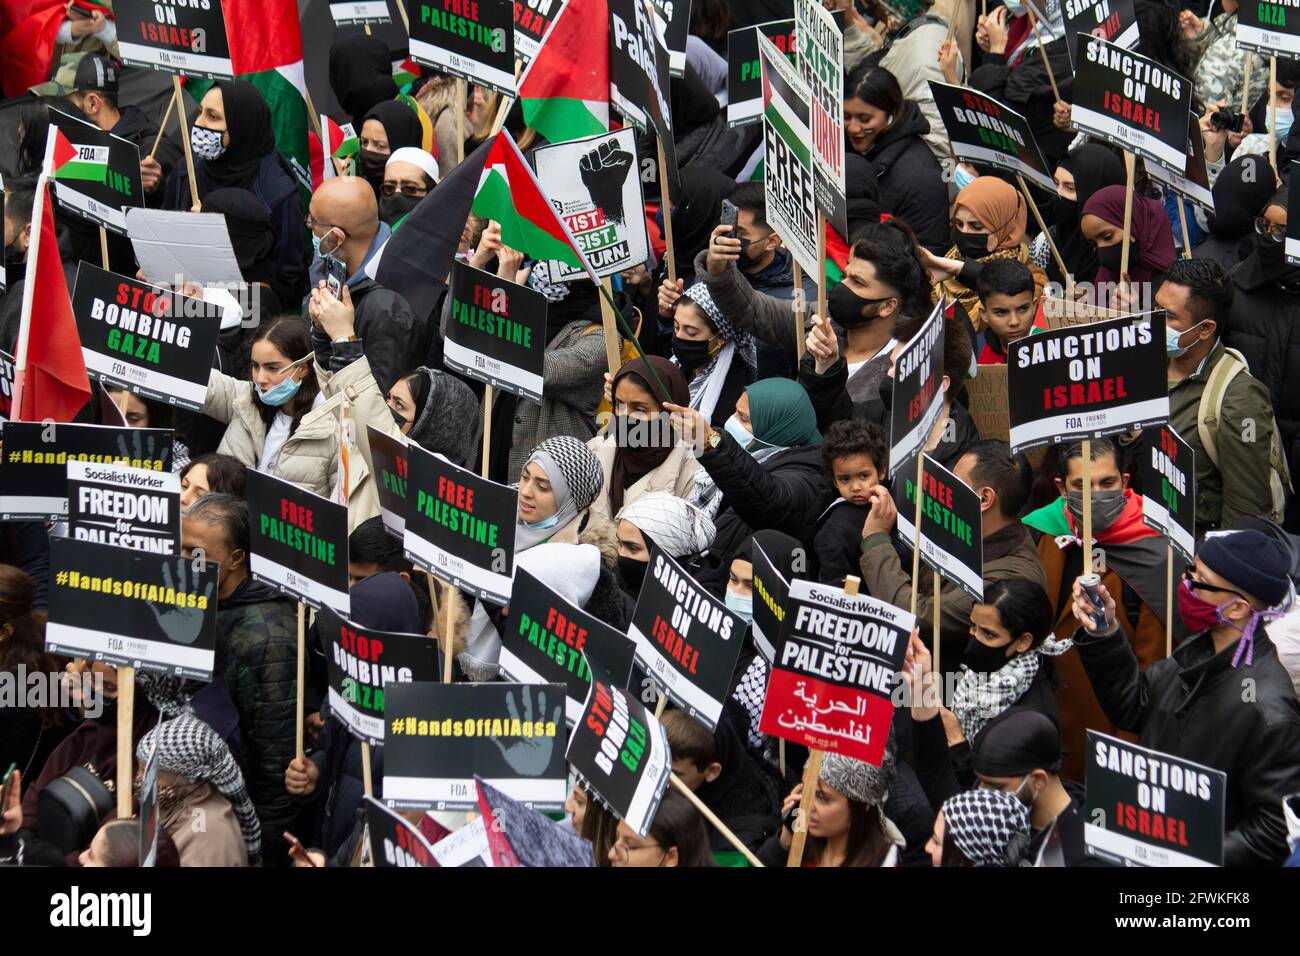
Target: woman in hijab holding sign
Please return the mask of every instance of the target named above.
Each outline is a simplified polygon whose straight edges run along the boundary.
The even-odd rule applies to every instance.
[[[299,184],[277,149],[270,110],[258,89],[248,81],[218,81],[201,99],[199,112],[190,131],[199,202],[217,190],[232,188],[248,190],[268,206],[275,250],[272,286],[282,303],[298,303],[305,292],[309,257]],[[168,181],[164,206],[174,210],[192,210],[188,171],[181,165]]]
[[[1120,157],[1109,147],[1096,143],[1087,143],[1072,150],[1060,160],[1053,174],[1057,195],[1051,200],[1049,229],[1058,251],[1075,283],[1092,282],[1095,278],[1098,266],[1095,250],[1079,229],[1081,209],[1096,192],[1107,186],[1123,186],[1126,182],[1124,167]],[[1035,264],[1045,270],[1049,279],[1063,286],[1068,285],[1067,277],[1062,275],[1050,250],[1047,235],[1040,233],[1031,245],[1031,256]]]
[[[1173,263],[1177,255],[1170,223],[1163,205],[1158,201],[1136,194],[1132,198],[1130,235],[1127,276],[1120,276],[1122,250],[1125,197],[1126,189],[1122,186],[1109,186],[1098,191],[1082,208],[1080,227],[1082,234],[1095,248],[1099,266],[1096,277],[1098,304],[1111,304],[1103,300],[1102,288],[1114,287],[1123,279],[1130,283],[1150,284],[1148,288],[1155,289],[1163,280],[1163,274]]]
[[[984,328],[983,307],[975,288],[984,264],[995,260],[1010,259],[1027,264],[1034,275],[1034,301],[1040,300],[1047,277],[1035,264],[1030,263],[1028,247],[1024,240],[1028,212],[1023,196],[1005,180],[992,176],[980,176],[960,191],[954,202],[953,225],[953,245],[942,258],[921,248],[919,253],[932,278],[938,279],[933,294],[936,302],[941,294],[961,304],[977,332]]]
[[[591,510],[606,519],[650,492],[668,492],[681,497],[689,495],[698,466],[686,443],[679,442],[664,411],[656,379],[669,392],[665,398],[676,404],[689,404],[689,390],[679,367],[659,356],[646,356],[624,364],[613,377],[610,390],[613,413],[605,430],[587,443],[600,462],[605,483]]]

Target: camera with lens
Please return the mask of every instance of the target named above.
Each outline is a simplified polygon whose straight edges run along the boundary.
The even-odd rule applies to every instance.
[[[1239,134],[1243,128],[1245,117],[1243,113],[1234,111],[1228,108],[1216,110],[1210,117],[1212,125],[1217,129]]]

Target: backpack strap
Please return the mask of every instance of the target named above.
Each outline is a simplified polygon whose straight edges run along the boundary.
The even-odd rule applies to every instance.
[[[1237,350],[1225,348],[1225,355],[1215,366],[1208,377],[1199,402],[1197,420],[1197,430],[1201,445],[1217,470],[1219,463],[1217,443],[1217,433],[1222,413],[1222,407],[1228,386],[1239,373],[1247,370],[1247,363]]]

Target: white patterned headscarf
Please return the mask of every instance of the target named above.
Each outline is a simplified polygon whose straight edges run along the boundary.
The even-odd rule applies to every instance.
[[[712,544],[716,531],[713,521],[704,512],[669,492],[652,492],[623,507],[616,516],[616,520],[626,520],[674,558],[679,559],[702,553]]]

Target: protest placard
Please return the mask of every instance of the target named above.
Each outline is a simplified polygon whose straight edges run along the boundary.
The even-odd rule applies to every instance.
[[[764,532],[759,532],[755,537],[752,547],[752,574],[753,618],[751,624],[751,633],[756,647],[765,660],[770,664],[774,658],[776,645],[779,641],[788,595],[789,584],[778,570],[760,540]]]
[[[1193,562],[1196,538],[1195,519],[1195,451],[1167,424],[1144,431],[1142,438],[1142,498],[1144,523],[1166,535],[1171,545],[1187,563]]]
[[[1300,262],[1300,189],[1296,189],[1294,196],[1288,191],[1287,202],[1288,217],[1287,222],[1287,234],[1284,241],[1284,251],[1287,261],[1292,264]],[[1300,167],[1300,161],[1293,160],[1288,165],[1288,171],[1293,172]]]
[[[729,31],[727,43],[727,105],[726,110],[728,127],[761,122],[764,109],[763,93],[757,36],[763,34],[793,65],[796,59],[795,46],[795,20],[789,19],[772,21]]]
[[[220,330],[221,309],[216,305],[122,276],[83,261],[79,265],[71,299],[87,371],[96,380],[125,388],[150,399],[196,411],[202,410]]]
[[[211,79],[233,79],[234,73],[231,61],[224,8],[220,2],[158,3],[153,0],[114,0],[113,9],[117,30],[117,44],[120,57],[125,65],[148,68],[186,76]]]
[[[297,485],[261,471],[249,470],[246,489],[250,521],[250,571],[253,577],[316,609],[327,605],[343,615],[349,614],[348,535],[347,506],[312,493]]]
[[[591,867],[595,865],[592,844],[571,829],[566,829],[533,809],[520,803],[481,779],[476,778],[480,819],[493,822],[484,829],[491,852],[493,867]]]
[[[1009,421],[1007,387],[1007,369],[1005,364],[978,366],[977,375],[965,382],[969,399],[968,412],[979,434],[984,438],[1009,441]]]
[[[392,22],[387,3],[383,0],[347,0],[347,2],[333,2],[329,4],[330,13],[336,27],[363,25],[378,25]]]
[[[672,701],[711,730],[717,726],[743,642],[744,622],[652,541],[647,541],[649,553],[647,569],[627,633],[636,645],[636,661]]]
[[[149,553],[51,535],[49,611],[45,647],[50,653],[206,681],[212,680],[215,655],[217,595],[217,564],[211,561]]]
[[[942,387],[945,323],[942,299],[935,307],[926,323],[898,354],[894,368],[890,437],[890,476],[894,475],[910,463],[925,444],[941,412],[945,395]]]
[[[983,558],[982,521],[979,495],[935,459],[926,455],[922,480],[920,541],[922,559],[943,577],[962,589],[978,601],[983,601]],[[911,474],[904,472],[897,476],[892,488],[898,511],[896,537],[910,549],[917,536],[913,520],[916,504],[916,486]]]
[[[837,753],[880,766],[894,709],[891,696],[916,619],[912,614],[863,595],[850,595],[839,589],[798,579],[790,583],[785,621],[770,676],[760,722],[760,731],[821,751]]]
[[[547,32],[558,17],[568,0],[514,0],[514,48],[516,57],[526,64],[536,56]]]
[[[387,532],[400,540],[404,537],[408,467],[406,443],[368,424],[367,432],[383,523]]]
[[[14,386],[14,377],[15,369],[13,357],[8,353],[0,349],[0,423],[8,421],[12,416],[12,405]]]
[[[223,284],[235,288],[243,282],[224,215],[213,213],[197,213],[141,208],[131,209],[126,216],[127,230],[136,256],[146,280],[157,284],[176,285],[180,279],[205,284]]]
[[[510,96],[516,95],[516,84],[514,66],[514,5],[512,0],[400,0],[405,3],[409,22],[410,56],[417,64],[426,65]]]
[[[1193,112],[1189,118],[1187,157],[1185,173],[1181,174],[1172,171],[1158,164],[1150,164],[1145,167],[1151,177],[1212,214],[1215,207],[1208,176],[1208,170],[1204,153],[1203,140],[1198,117]]]
[[[1222,866],[1225,827],[1226,773],[1088,729],[1087,733],[1085,777],[1087,800],[1085,839],[1088,854],[1124,866]]]
[[[330,711],[354,736],[375,746],[383,745],[386,690],[393,684],[420,681],[436,682],[439,678],[438,643],[426,635],[395,633],[360,626],[342,617],[326,605],[316,620],[327,668]]]
[[[482,816],[476,816],[473,820],[433,844],[433,852],[439,866],[446,868],[493,866],[492,852],[488,840],[485,821]],[[426,820],[431,819],[426,813]]]
[[[615,686],[609,678],[596,669],[594,673],[582,716],[571,732],[566,758],[589,796],[593,795],[640,836],[645,837],[654,818],[671,774],[671,756],[666,733],[653,714],[630,693]]]
[[[1192,105],[1192,83],[1160,62],[1094,37],[1080,37],[1071,120],[1075,129],[1091,134],[1181,173],[1186,170],[1188,121]]]
[[[764,182],[768,221],[799,264],[810,275],[821,274],[818,258],[817,211],[811,150],[809,91],[788,59],[765,36],[757,36],[762,86],[764,134]]]
[[[1239,48],[1256,51],[1266,55],[1276,55],[1300,59],[1300,17],[1294,16],[1296,9],[1294,5],[1283,0],[1257,0],[1257,3],[1243,3],[1238,10],[1236,26],[1236,44]],[[1288,12],[1294,14],[1288,23]]]
[[[626,687],[631,676],[636,644],[623,633],[568,602],[527,571],[519,568],[515,575],[508,613],[502,622],[499,664],[502,675],[508,680],[532,684],[545,683],[564,684],[566,688],[566,719],[571,725],[578,720],[586,701],[590,680],[589,658],[610,674],[618,685]]]
[[[8,421],[3,424],[3,464],[0,468],[0,520],[57,520],[68,516],[67,465],[69,461],[82,461],[95,464],[123,464],[156,472],[170,472],[173,452],[172,433],[170,429],[145,429],[103,426]]]
[[[118,465],[69,461],[67,465],[68,495],[68,536],[75,539],[160,554],[175,555],[180,551],[180,483],[177,474]]]
[[[478,808],[474,776],[479,776],[511,797],[539,810],[559,810],[566,799],[564,686],[499,683],[458,684],[418,683],[391,684],[386,695],[386,726],[383,798],[390,807],[402,809],[472,810]]]
[[[656,32],[669,57],[669,70],[671,77],[684,77],[686,70],[686,50],[689,31],[692,4],[691,0],[650,0],[654,16]]]
[[[646,262],[650,254],[640,177],[634,173],[637,168],[635,132],[627,128],[617,131],[536,149],[534,156],[539,183],[599,277],[614,275]],[[567,281],[587,275],[586,270],[551,261],[550,270],[551,281]]]
[[[371,862],[376,868],[397,867],[435,867],[439,865],[432,848],[415,826],[374,798],[367,796],[363,798],[365,825],[369,840]]]
[[[814,192],[817,205],[825,218],[841,237],[848,237],[847,204],[845,192],[844,77],[844,38],[830,11],[824,8],[820,0],[794,0],[796,31],[796,65],[804,86],[809,90],[809,117],[811,153],[814,171]]]
[[[656,125],[652,113],[652,100],[656,102],[666,122],[671,123],[669,106],[667,101],[669,58],[643,0],[607,0],[610,20],[609,53],[610,103],[633,125],[643,131]]]
[[[1061,0],[1061,11],[1064,20],[1067,49],[1073,67],[1077,70],[1080,60],[1079,41],[1090,37],[1096,37],[1127,49],[1133,49],[1139,41],[1139,31],[1135,9],[1134,0]]]
[[[408,445],[407,509],[404,538],[406,557],[446,581],[502,606],[509,602],[514,567],[514,542],[518,495],[516,490],[490,481],[416,445]]]
[[[120,234],[126,234],[126,209],[145,204],[140,171],[140,150],[131,141],[102,130],[96,126],[55,109],[49,109],[50,162],[55,196],[60,206],[86,220]]]
[[[1046,331],[1007,344],[1010,435],[1013,452],[1043,445],[1106,436],[1167,421],[1169,415],[1163,310]]]
[[[457,260],[452,265],[448,295],[450,306],[444,346],[444,364],[455,371],[534,402],[542,402],[543,370],[546,346],[546,321],[547,299],[542,293],[475,268]],[[644,215],[639,219],[644,233]]]
[[[930,81],[929,85],[956,159],[980,165],[991,166],[1023,177],[1047,190],[1056,191],[1053,179],[1026,118],[992,97],[970,88]]]

